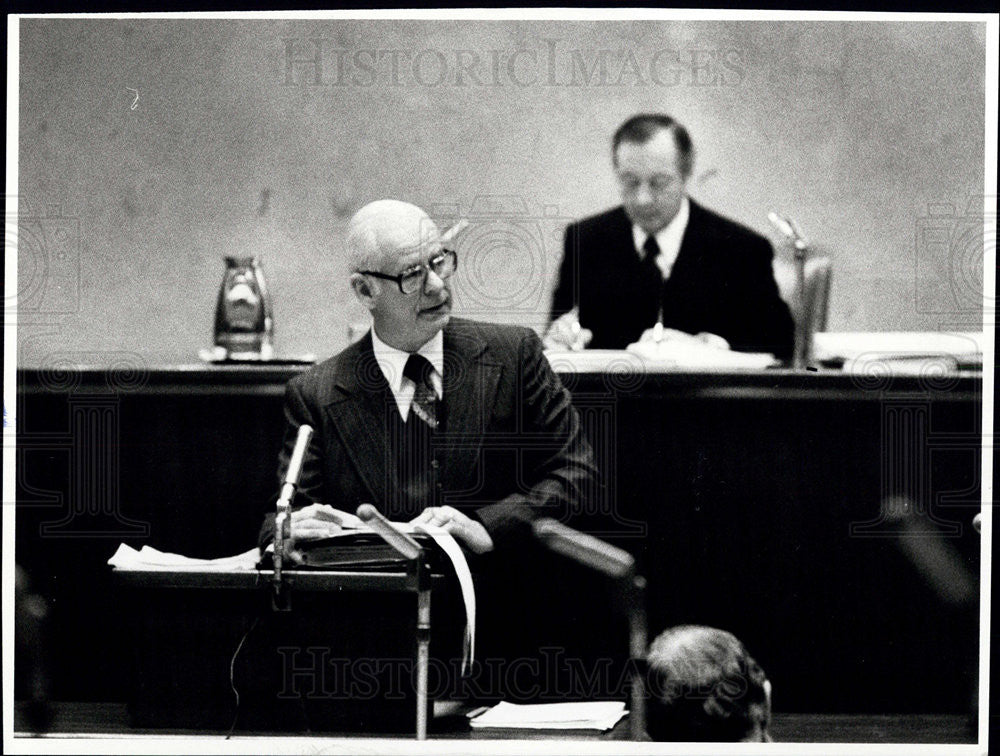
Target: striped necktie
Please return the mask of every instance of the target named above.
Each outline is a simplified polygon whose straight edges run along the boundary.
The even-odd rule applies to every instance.
[[[411,405],[411,417],[415,414],[432,429],[436,429],[438,425],[437,412],[437,397],[431,378],[433,367],[429,361],[420,354],[415,353],[410,355],[405,365],[403,375],[413,381],[416,387]]]

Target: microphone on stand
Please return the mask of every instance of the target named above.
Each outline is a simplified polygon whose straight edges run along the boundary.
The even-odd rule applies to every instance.
[[[795,320],[795,333],[793,359],[793,368],[804,369],[811,359],[811,318],[807,310],[805,266],[808,246],[797,225],[793,220],[774,211],[768,213],[768,219],[777,230],[792,242],[794,249],[798,315]]]
[[[633,740],[638,741],[645,737],[645,699],[644,676],[647,641],[647,623],[644,603],[645,579],[635,573],[635,558],[626,551],[592,536],[569,527],[551,518],[541,518],[534,521],[532,526],[535,536],[551,550],[618,581],[626,595],[629,630],[630,681],[629,690],[629,711],[630,733]]]
[[[304,424],[299,427],[294,447],[276,507],[275,529],[273,563],[274,571],[273,579],[276,592],[280,594],[285,544],[290,535],[291,502],[295,495],[305,454],[314,431],[312,427]]]
[[[420,555],[421,547],[413,538],[397,529],[371,504],[365,503],[359,506],[356,511],[357,517],[370,526],[389,545],[405,558],[411,560],[415,559]]]
[[[790,240],[798,251],[804,251],[808,246],[797,225],[793,220],[774,211],[768,212],[768,219],[776,229]]]
[[[573,529],[551,518],[541,518],[533,522],[534,533],[549,549],[615,579],[627,578],[635,571],[635,561],[631,554],[588,534]]]
[[[414,580],[417,591],[417,617],[416,636],[417,646],[416,689],[417,703],[416,726],[416,740],[426,740],[427,733],[429,706],[428,682],[429,668],[429,650],[431,627],[431,592],[430,575],[420,544],[409,535],[400,531],[371,504],[363,503],[356,510],[357,517],[367,524],[389,545],[409,561],[410,565],[409,573]]]

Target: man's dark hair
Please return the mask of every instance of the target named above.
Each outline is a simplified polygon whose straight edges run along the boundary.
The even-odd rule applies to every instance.
[[[639,114],[628,119],[615,132],[612,142],[612,160],[617,163],[617,149],[622,142],[644,144],[649,141],[661,130],[668,130],[672,133],[679,155],[680,168],[684,177],[690,176],[693,167],[694,155],[693,144],[686,128],[669,116],[664,114]]]
[[[760,723],[765,733],[770,713],[765,687],[766,675],[738,639],[730,633],[710,627],[687,625],[668,629],[654,640],[647,653],[649,700],[647,714],[647,731],[655,741],[738,742],[755,732],[755,724]]]

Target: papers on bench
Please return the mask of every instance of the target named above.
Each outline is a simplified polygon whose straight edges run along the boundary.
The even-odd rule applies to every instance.
[[[254,548],[238,555],[213,559],[197,559],[173,553],[163,552],[149,546],[143,546],[140,551],[122,543],[107,563],[111,566],[123,570],[171,571],[187,569],[201,571],[216,571],[220,572],[254,570],[259,558],[258,550]]]
[[[627,348],[628,353],[637,355],[652,369],[672,368],[691,369],[763,369],[778,362],[773,354],[732,351],[698,343],[693,340],[687,341],[666,341],[658,342],[648,341],[631,344]]]
[[[687,370],[762,369],[777,363],[773,355],[762,353],[748,353],[725,350],[702,345],[673,342],[631,344],[627,350],[617,350],[587,349],[575,352],[550,350],[544,352],[552,368],[559,372],[655,373],[667,370]]]
[[[627,714],[624,702],[610,701],[522,705],[501,702],[484,713],[470,720],[470,726],[474,729],[490,728],[497,729],[556,730],[583,730],[608,731]]]
[[[982,369],[984,334],[974,332],[878,332],[874,333],[818,333],[814,335],[813,350],[816,361],[842,365],[844,372],[868,374],[877,369],[901,375],[937,375],[963,369]]]
[[[831,367],[842,367],[845,372],[869,371],[873,363],[879,363],[900,374],[937,374],[945,370],[982,369],[985,335],[980,332],[821,332],[813,336],[813,357],[815,362]],[[625,350],[545,351],[546,356],[554,370],[563,372],[652,373],[676,370],[758,370],[778,364],[772,354],[729,351],[702,344],[693,337],[689,339],[671,339],[657,343],[649,341],[632,344]]]

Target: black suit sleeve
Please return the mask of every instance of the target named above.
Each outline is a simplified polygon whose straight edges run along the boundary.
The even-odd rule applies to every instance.
[[[578,236],[578,227],[575,223],[567,228],[564,236],[563,255],[558,274],[556,286],[553,292],[549,321],[551,322],[569,311],[578,304],[576,300],[577,264],[578,250],[576,240]]]
[[[761,237],[748,258],[748,263],[741,277],[745,294],[743,329],[738,342],[732,346],[740,350],[754,352],[770,352],[780,359],[789,359],[793,353],[794,325],[788,306],[781,298],[774,278],[772,264],[774,254],[770,242]]]
[[[578,413],[572,406],[569,393],[552,370],[543,354],[541,341],[535,333],[528,331],[519,344],[517,366],[519,373],[518,411],[523,432],[519,441],[523,464],[521,480],[511,482],[522,491],[509,494],[498,502],[478,509],[476,515],[498,545],[513,537],[521,537],[534,518],[541,514],[560,516],[569,511],[582,508],[585,501],[592,495],[597,475],[591,448],[583,436]]]

